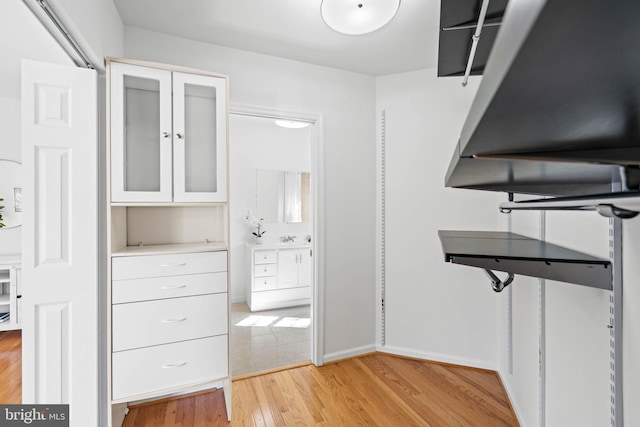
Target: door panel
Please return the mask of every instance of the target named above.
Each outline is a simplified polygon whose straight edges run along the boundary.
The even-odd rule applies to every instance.
[[[23,366],[23,403],[48,404],[69,403],[72,425],[98,425],[99,403],[98,328],[98,229],[97,85],[96,71],[24,60],[22,64],[22,138],[23,184],[22,274]]]

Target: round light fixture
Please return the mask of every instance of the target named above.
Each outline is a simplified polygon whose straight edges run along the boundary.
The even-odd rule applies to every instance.
[[[323,0],[321,6],[321,14],[324,21],[328,26],[338,32],[349,35],[357,35],[366,34],[377,30],[388,24],[398,11],[400,4],[400,0]]]
[[[306,122],[297,121],[289,120],[285,120],[275,119],[275,124],[281,127],[293,129],[297,129],[304,128],[310,125],[310,123]]]

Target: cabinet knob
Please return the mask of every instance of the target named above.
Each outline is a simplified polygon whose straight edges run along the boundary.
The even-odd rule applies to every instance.
[[[183,134],[179,133],[176,133],[176,137],[179,139],[182,139],[183,138]]]
[[[162,135],[163,138],[168,138],[170,137],[170,133],[166,132],[163,132]]]

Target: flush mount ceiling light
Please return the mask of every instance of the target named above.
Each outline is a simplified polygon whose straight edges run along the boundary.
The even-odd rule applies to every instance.
[[[276,121],[275,119],[275,124],[281,127],[293,129],[297,129],[304,128],[310,125],[310,123],[306,122],[297,121],[289,120],[281,120],[277,119]]]
[[[396,13],[400,5],[400,0],[323,0],[321,6],[321,14],[324,21],[329,27],[338,32],[349,35],[357,35],[366,34],[377,30],[389,23]]]

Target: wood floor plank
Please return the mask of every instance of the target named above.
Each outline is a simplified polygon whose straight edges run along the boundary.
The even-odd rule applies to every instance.
[[[0,402],[6,404],[20,404],[22,401],[22,343],[20,330],[7,331],[0,332]]]
[[[233,420],[230,424],[226,419],[223,395],[221,390],[154,405],[132,408],[125,420],[125,426],[200,426],[205,427],[228,426],[264,426],[269,427],[292,426],[432,426],[436,427],[453,426],[519,426],[498,376],[495,372],[404,358],[378,353],[332,363],[321,367],[306,366],[233,381]],[[166,412],[164,418],[156,412]],[[166,423],[171,416],[173,424]]]

